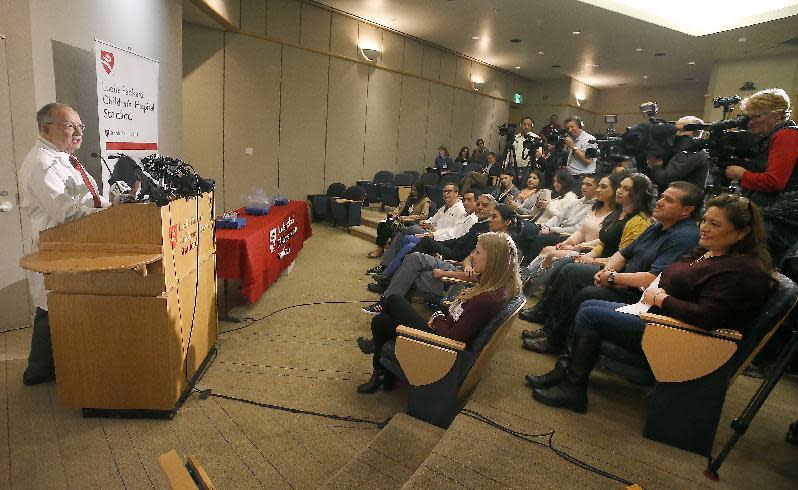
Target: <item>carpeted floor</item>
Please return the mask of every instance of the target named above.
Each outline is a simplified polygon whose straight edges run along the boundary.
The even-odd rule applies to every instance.
[[[314,235],[305,245],[292,272],[278,280],[256,305],[234,305],[232,315],[253,318],[240,324],[220,323],[219,355],[199,385],[216,393],[303,410],[358,418],[333,419],[266,408],[222,398],[189,399],[173,421],[82,419],[78,411],[59,408],[54,384],[27,388],[20,381],[30,340],[29,329],[0,335],[0,396],[6,409],[0,412],[0,487],[43,488],[165,488],[155,457],[174,447],[183,455],[195,453],[218,488],[314,488],[323,484],[364,449],[379,433],[375,423],[404,410],[406,391],[402,388],[369,396],[356,394],[355,386],[370,376],[370,358],[357,351],[355,337],[369,334],[369,318],[359,308],[377,296],[365,290],[370,279],[362,273],[377,262],[364,257],[374,245],[323,224],[314,224]],[[647,488],[750,488],[754,487],[795,488],[798,478],[798,448],[783,442],[787,426],[798,417],[798,384],[795,379],[783,379],[721,470],[721,482],[713,483],[702,476],[704,458],[641,437],[646,405],[645,390],[598,371],[591,379],[589,412],[584,415],[548,408],[535,402],[522,382],[524,373],[547,371],[554,359],[521,350],[519,333],[530,325],[518,320],[494,357],[494,362],[467,407],[518,431],[532,434],[555,431],[554,445],[587,462]],[[584,487],[619,488],[621,484],[573,465],[546,448],[513,437],[461,414],[408,482],[405,488],[564,488]],[[729,437],[728,423],[736,416],[756,389],[757,381],[741,377],[730,390],[715,450]],[[270,314],[295,304],[345,300],[349,303],[300,306]]]

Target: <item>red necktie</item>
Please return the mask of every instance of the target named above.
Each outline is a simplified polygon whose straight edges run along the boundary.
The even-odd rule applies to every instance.
[[[69,156],[70,162],[75,169],[79,171],[83,179],[84,183],[92,195],[94,203],[94,208],[101,208],[101,204],[99,196],[97,192],[94,188],[83,167],[77,158],[72,155]]]

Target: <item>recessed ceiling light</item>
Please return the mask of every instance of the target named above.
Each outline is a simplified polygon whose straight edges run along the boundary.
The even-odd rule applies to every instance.
[[[472,40],[479,40],[479,36],[472,36]]]
[[[546,54],[542,51],[539,51],[538,54],[539,55],[543,55]]]
[[[644,79],[647,79],[648,77],[648,75],[642,75],[643,80]]]
[[[635,48],[635,51],[638,52],[642,52],[643,50],[643,48]]]
[[[554,64],[556,65],[551,65],[552,68],[560,68],[561,66],[562,65],[558,65]]]
[[[575,35],[579,35],[583,32],[579,30],[576,30],[571,32],[573,33],[571,34]]]
[[[512,43],[520,43],[521,41],[522,40],[518,38],[514,38],[509,41]]]
[[[690,61],[689,60],[688,65],[694,65],[697,63],[694,61]]]
[[[738,43],[744,43],[748,40],[747,39],[746,37],[741,37],[739,38],[738,39]]]
[[[521,66],[515,66],[516,71],[517,70],[521,69]]]

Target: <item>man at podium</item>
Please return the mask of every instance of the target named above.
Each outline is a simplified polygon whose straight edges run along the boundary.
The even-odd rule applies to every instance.
[[[35,144],[24,160],[19,172],[19,183],[21,198],[21,208],[25,210],[31,221],[34,250],[38,249],[38,236],[41,231],[95,212],[112,204],[100,194],[97,184],[73,154],[81,145],[85,127],[76,111],[67,105],[51,102],[43,107],[36,113],[39,135]],[[55,373],[45,288],[42,274],[34,273],[29,276],[30,292],[36,308],[28,366],[23,376],[23,383],[28,386],[55,380]]]

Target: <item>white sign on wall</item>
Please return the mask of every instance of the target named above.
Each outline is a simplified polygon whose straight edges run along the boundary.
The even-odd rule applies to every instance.
[[[105,158],[112,170],[116,161],[107,157],[121,152],[138,160],[158,151],[158,85],[159,65],[157,61],[95,39],[95,51],[100,141],[101,154]],[[109,191],[108,180],[110,176],[104,165],[102,169],[103,193],[107,198]]]

